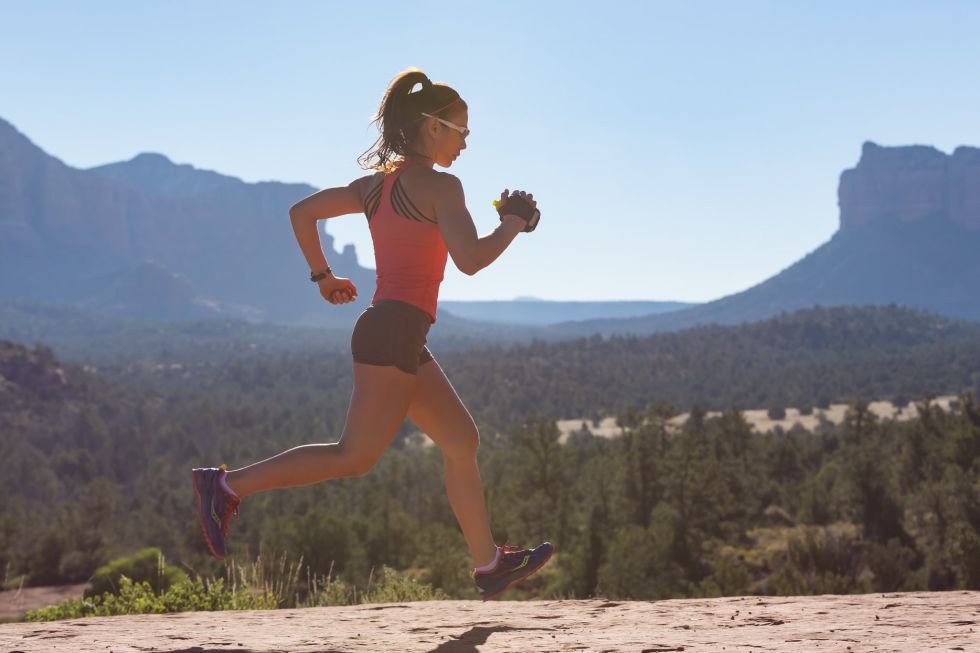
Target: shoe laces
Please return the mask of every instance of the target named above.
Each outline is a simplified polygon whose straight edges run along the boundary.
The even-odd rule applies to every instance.
[[[502,558],[509,553],[521,551],[520,547],[513,546],[505,544],[499,547]],[[476,578],[477,574],[476,570],[471,570],[470,575],[471,577]],[[482,592],[482,588],[480,591]]]
[[[222,516],[222,527],[223,535],[227,534],[231,516],[239,517],[239,505],[241,501],[239,497],[224,491],[219,483],[218,488],[224,497],[226,502],[224,512]],[[227,466],[223,463],[219,468],[227,473]]]

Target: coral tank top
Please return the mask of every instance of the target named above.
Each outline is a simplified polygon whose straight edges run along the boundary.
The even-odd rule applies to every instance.
[[[379,204],[373,216],[369,217],[369,226],[374,246],[377,277],[377,287],[371,303],[381,300],[397,300],[411,304],[426,312],[435,324],[439,288],[444,276],[448,252],[437,223],[419,212],[395,182],[408,166],[402,162],[396,169],[384,176]]]

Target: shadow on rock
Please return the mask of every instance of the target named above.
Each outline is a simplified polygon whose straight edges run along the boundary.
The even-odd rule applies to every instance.
[[[441,644],[428,653],[478,653],[477,647],[485,643],[491,634],[495,632],[539,630],[547,631],[552,629],[540,628],[521,628],[506,626],[488,627],[476,626],[465,632],[452,641]]]

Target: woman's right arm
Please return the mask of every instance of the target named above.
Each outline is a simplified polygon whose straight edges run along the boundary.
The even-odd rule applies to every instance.
[[[318,272],[326,269],[328,265],[322,249],[317,222],[322,219],[327,219],[341,215],[363,211],[362,186],[372,176],[367,176],[355,180],[345,187],[330,188],[319,191],[299,201],[290,208],[289,213],[294,233],[301,250],[309,265],[311,272]],[[356,296],[356,292],[349,280],[328,275],[328,277],[320,282],[321,294],[332,303],[346,303],[332,300],[333,291],[350,287],[348,302]]]
[[[353,180],[347,187],[328,188],[317,192],[299,201],[290,208],[289,213],[294,224],[298,222],[315,222],[320,220],[363,211],[363,188],[374,175],[370,175]]]
[[[458,178],[448,173],[440,173],[441,186],[436,198],[435,207],[436,216],[441,233],[450,255],[458,269],[468,275],[472,275],[494,262],[523,229],[526,223],[518,216],[504,216],[499,226],[492,233],[479,238],[475,226],[465,204],[465,199],[461,183]]]

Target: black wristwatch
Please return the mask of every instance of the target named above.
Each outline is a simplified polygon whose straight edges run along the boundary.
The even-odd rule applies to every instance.
[[[331,269],[328,265],[324,270],[318,273],[311,272],[310,279],[313,282],[318,282],[333,273]]]

